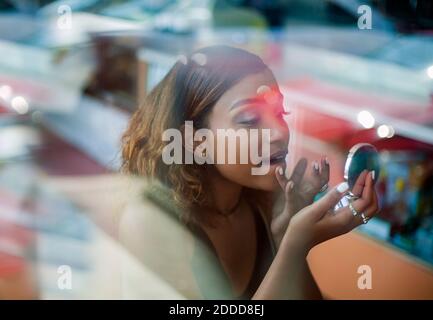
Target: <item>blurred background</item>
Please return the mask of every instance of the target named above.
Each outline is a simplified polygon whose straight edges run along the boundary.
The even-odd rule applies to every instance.
[[[129,192],[124,181],[118,177],[120,137],[130,116],[148,92],[165,74],[180,56],[206,45],[223,44],[241,47],[260,55],[275,73],[285,97],[285,107],[291,111],[290,124],[293,161],[303,155],[312,160],[327,154],[331,162],[331,185],[342,180],[345,159],[351,146],[360,142],[372,143],[380,152],[382,171],[377,187],[383,212],[362,228],[316,247],[309,256],[309,262],[319,285],[326,297],[338,299],[433,299],[433,2],[429,0],[267,0],[134,0],[130,1],[110,0],[2,0],[0,4],[0,299],[32,299],[123,298],[121,280],[114,280],[119,272],[115,263],[120,257],[143,269],[117,241],[117,217],[121,203],[119,194]],[[358,269],[362,265],[371,266],[373,278],[372,290],[361,290],[357,287]],[[179,297],[166,287],[157,292],[150,289],[136,298]],[[66,279],[70,270],[73,276],[72,289]],[[145,269],[141,275],[146,284],[148,274]]]

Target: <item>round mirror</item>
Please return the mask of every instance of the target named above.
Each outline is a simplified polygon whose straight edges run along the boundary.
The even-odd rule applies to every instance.
[[[344,177],[349,186],[349,189],[352,190],[355,184],[357,179],[361,173],[365,170],[374,171],[374,183],[376,183],[379,177],[380,173],[380,157],[378,152],[374,146],[370,144],[365,143],[361,143],[353,146],[350,150],[345,164]],[[334,209],[337,210],[348,205],[351,200],[356,197],[350,192],[344,196],[335,207]]]
[[[348,183],[350,189],[352,189],[358,177],[362,172],[363,170],[374,171],[374,183],[376,183],[379,177],[380,173],[380,160],[379,153],[373,145],[365,143],[361,143],[355,145],[350,149],[348,157],[345,164],[344,177]]]

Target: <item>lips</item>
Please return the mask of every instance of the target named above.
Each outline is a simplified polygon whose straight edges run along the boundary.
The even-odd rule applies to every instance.
[[[272,165],[281,164],[285,163],[285,159],[287,155],[287,150],[280,150],[276,152],[275,152],[267,159],[262,160],[259,164],[259,166],[261,166],[265,163],[270,163],[268,164],[272,166]]]
[[[285,160],[287,153],[287,151],[285,150],[281,150],[272,154],[269,159],[270,159],[270,165],[273,165],[279,163],[283,163]]]

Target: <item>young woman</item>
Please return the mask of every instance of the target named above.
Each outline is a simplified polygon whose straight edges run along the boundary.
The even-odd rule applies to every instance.
[[[329,164],[326,158],[308,165],[305,158],[298,162],[290,176],[285,174],[289,140],[289,130],[284,117],[283,99],[273,74],[259,57],[240,49],[224,46],[214,46],[199,50],[177,62],[163,79],[149,94],[142,105],[133,116],[123,138],[123,171],[159,182],[165,189],[165,202],[171,202],[178,210],[182,223],[210,248],[215,258],[213,262],[221,271],[228,283],[229,295],[222,298],[293,299],[310,299],[321,298],[320,292],[310,272],[306,259],[309,250],[320,243],[348,232],[362,223],[361,213],[370,218],[377,212],[378,206],[371,173],[363,172],[352,191],[358,198],[352,206],[360,215],[355,215],[348,207],[333,211],[334,207],[348,189],[347,183],[342,183],[330,191],[318,201],[313,203],[314,196],[327,185],[329,177]],[[251,161],[240,163],[240,155],[253,149],[258,152],[266,141],[259,138],[257,144],[236,142],[236,164],[218,163],[219,144],[217,131],[222,129],[269,131],[270,156],[261,163]],[[166,129],[178,129],[181,134],[185,132],[185,121],[192,121],[194,131],[207,129],[214,133],[213,138],[191,143],[184,135],[181,142],[182,160],[186,159],[188,152],[195,158],[212,159],[205,164],[165,163],[163,159],[164,148],[168,144],[162,138]],[[253,175],[252,170],[268,161],[270,168],[267,174]],[[203,297],[208,297],[206,283],[195,277]],[[128,226],[137,228],[132,219],[123,226],[124,233],[131,234]],[[276,203],[278,194],[283,195],[283,204],[278,210]],[[153,229],[145,232],[160,232]]]

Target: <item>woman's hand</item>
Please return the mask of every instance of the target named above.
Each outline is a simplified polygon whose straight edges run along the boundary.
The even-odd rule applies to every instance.
[[[378,202],[376,193],[374,187],[372,172],[364,171],[358,178],[352,192],[355,196],[360,197],[352,202],[352,206],[358,214],[355,216],[349,207],[344,207],[339,209],[334,212],[333,209],[348,189],[348,185],[344,182],[329,192],[319,200],[303,209],[292,218],[282,241],[290,241],[307,252],[316,245],[323,242],[346,233],[363,223],[361,212],[369,219],[375,215],[378,211]]]
[[[263,280],[253,298],[258,299],[314,299],[321,298],[320,292],[309,269],[306,259],[308,253],[315,245],[348,232],[363,222],[361,213],[370,218],[378,212],[378,203],[373,183],[372,174],[365,171],[358,178],[352,192],[358,199],[352,202],[353,209],[360,214],[353,215],[351,208],[345,207],[334,211],[335,206],[349,189],[347,183],[342,183],[330,191],[318,201],[304,208],[292,217],[280,245],[277,253]]]
[[[306,158],[301,158],[296,165],[289,179],[286,179],[285,168],[279,167],[275,170],[276,177],[283,191],[285,202],[283,210],[271,221],[271,228],[275,242],[278,246],[282,238],[293,215],[312,203],[313,203],[314,198],[328,182],[330,169],[328,160],[326,158],[322,158],[320,166],[318,162],[313,162],[311,166],[311,175],[305,178],[305,173],[308,165]]]

